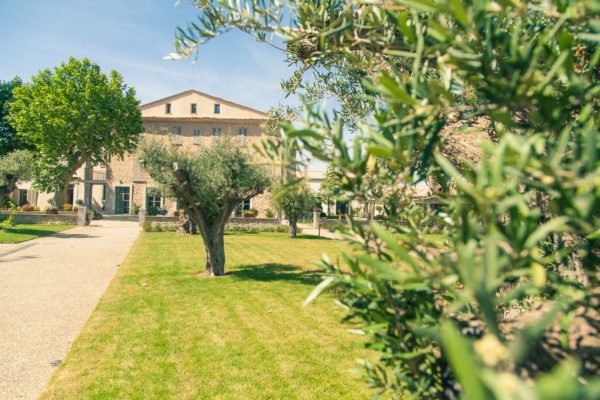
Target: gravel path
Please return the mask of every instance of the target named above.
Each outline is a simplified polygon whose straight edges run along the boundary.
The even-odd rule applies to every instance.
[[[138,223],[132,222],[94,221],[91,226],[76,228],[45,237],[22,243],[18,246],[4,247],[0,253],[0,399],[36,399],[50,378],[56,366],[64,357],[105,290],[139,233]]]

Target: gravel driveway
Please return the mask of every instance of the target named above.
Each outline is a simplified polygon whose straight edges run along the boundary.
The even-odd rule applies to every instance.
[[[1,249],[0,254],[0,399],[34,399],[38,397],[55,369],[65,355],[98,302],[139,233],[138,224],[134,222],[94,221],[91,226],[76,228]]]

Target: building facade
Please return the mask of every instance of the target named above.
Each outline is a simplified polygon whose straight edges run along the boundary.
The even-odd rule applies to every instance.
[[[266,113],[194,90],[189,90],[184,92],[160,99],[140,106],[144,125],[144,130],[141,140],[156,139],[171,143],[188,151],[193,151],[201,146],[209,146],[220,136],[229,135],[237,138],[240,146],[246,147],[253,156],[256,162],[264,165],[272,175],[281,175],[280,171],[266,160],[261,158],[253,149],[252,145],[260,143],[261,139],[266,133],[262,131],[261,125],[267,118]],[[104,165],[99,165],[92,168],[81,168],[74,176],[67,195],[67,203],[74,204],[79,199],[84,200],[84,184],[91,184],[91,198],[92,208],[100,212],[110,214],[132,214],[135,208],[146,208],[154,207],[171,216],[177,208],[176,201],[162,195],[155,182],[145,172],[140,162],[139,154],[136,150],[122,159],[114,158]],[[11,197],[19,206],[27,203],[42,210],[48,206],[54,194],[34,191],[29,182],[20,182]],[[264,216],[269,206],[269,194],[265,193],[248,200],[235,212],[240,216],[245,209],[255,208],[259,212],[258,216]]]

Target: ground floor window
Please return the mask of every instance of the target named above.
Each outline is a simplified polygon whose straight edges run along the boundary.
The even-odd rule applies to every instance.
[[[18,197],[19,206],[22,206],[29,203],[28,194],[28,190],[26,189],[19,189],[19,199]]]
[[[162,196],[159,190],[155,188],[149,188],[147,189],[146,200],[146,205],[148,210],[150,207],[161,208],[161,202]]]
[[[245,199],[247,200],[243,200],[241,204],[239,205],[235,211],[235,217],[240,217],[240,218],[244,216],[244,211],[249,210],[251,207],[251,200],[249,199]]]

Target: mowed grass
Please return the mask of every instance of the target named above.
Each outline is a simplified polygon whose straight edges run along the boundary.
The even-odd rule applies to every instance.
[[[343,313],[328,294],[318,298],[315,303],[303,308],[302,303],[321,278],[313,262],[326,253],[333,259],[339,254],[341,242],[314,238],[289,239],[283,234],[226,234],[227,276],[219,278],[197,278],[196,273],[203,268],[204,256],[200,236],[181,236],[171,233],[142,233],[131,252],[73,346],[67,358],[55,374],[41,398],[48,399],[368,399],[372,394],[352,369],[357,367],[355,360],[366,355],[357,336],[350,334],[340,322]]]
[[[53,224],[19,224],[12,227],[0,227],[0,243],[9,244],[19,243],[25,241],[48,235],[68,229],[73,228],[73,225]]]

